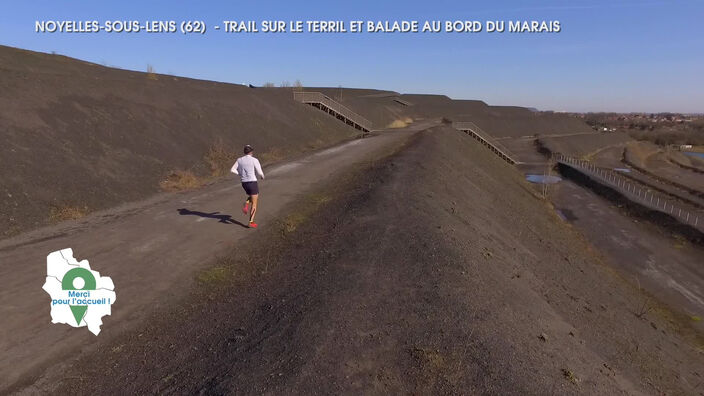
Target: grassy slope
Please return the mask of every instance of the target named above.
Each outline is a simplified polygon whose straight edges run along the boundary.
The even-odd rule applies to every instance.
[[[355,135],[355,131],[321,112],[293,101],[290,89],[251,89],[243,86],[118,70],[65,57],[38,53],[0,46],[0,150],[0,238],[46,224],[53,207],[102,209],[127,201],[140,199],[159,191],[159,183],[171,169],[192,169],[201,174],[210,173],[202,160],[211,145],[217,144],[237,155],[245,143],[254,145],[260,158],[272,160],[334,143]]]

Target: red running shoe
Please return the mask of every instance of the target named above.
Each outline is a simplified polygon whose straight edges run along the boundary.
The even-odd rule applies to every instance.
[[[249,228],[256,228],[259,226],[256,223],[252,222],[249,223]]]
[[[246,215],[248,213],[249,209],[249,202],[246,202],[244,206],[242,208],[242,212]]]

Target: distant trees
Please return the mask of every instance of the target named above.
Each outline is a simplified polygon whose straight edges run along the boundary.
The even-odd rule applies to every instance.
[[[302,91],[303,89],[303,85],[300,80],[297,79],[292,86],[290,82],[288,81],[282,81],[279,86],[279,87],[284,88],[290,88],[292,87],[294,91]],[[268,88],[272,88],[277,86],[273,83],[271,82],[267,82],[263,84],[263,87]]]
[[[658,145],[663,146],[688,144],[699,145],[704,145],[704,134],[698,131],[668,130],[659,129],[651,132],[635,130],[633,131],[629,131],[629,135],[636,140],[649,141]]]

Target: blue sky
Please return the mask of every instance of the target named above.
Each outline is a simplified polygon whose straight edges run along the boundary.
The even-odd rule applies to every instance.
[[[146,1],[1,1],[0,44],[33,50],[56,53],[127,69],[145,71],[149,63],[157,72],[220,81],[257,84],[298,80],[309,86],[340,86],[377,88],[409,93],[437,93],[460,99],[480,99],[494,105],[516,105],[566,111],[671,111],[704,113],[704,0],[660,1],[442,1],[360,1],[340,3],[333,1],[181,1],[150,0]],[[562,31],[556,34],[479,33],[399,34],[228,34],[212,28],[224,20],[276,20],[480,20],[560,20]],[[210,27],[206,35],[158,34],[86,34],[66,33],[41,34],[34,31],[36,20],[174,20],[201,19]]]

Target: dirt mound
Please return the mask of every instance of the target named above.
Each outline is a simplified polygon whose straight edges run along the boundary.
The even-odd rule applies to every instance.
[[[74,392],[285,393],[554,394],[693,393],[702,376],[703,359],[678,332],[664,310],[639,312],[645,297],[614,274],[545,202],[535,197],[518,172],[468,137],[447,127],[438,127],[420,134],[405,150],[367,168],[333,193],[318,213],[310,210],[298,213],[295,231],[274,230],[247,251],[239,249],[221,267],[227,276],[217,288],[205,284],[192,303],[180,304],[173,314],[112,345],[106,345],[67,374],[61,386]]]
[[[142,199],[159,191],[159,183],[173,170],[188,170],[197,175],[211,174],[207,160],[208,152],[226,152],[237,156],[245,143],[254,145],[260,159],[270,162],[308,150],[325,146],[354,136],[358,132],[317,110],[293,101],[291,89],[253,89],[237,85],[114,69],[61,56],[38,53],[0,46],[0,153],[0,238],[49,223],[52,213],[75,213],[77,208],[89,211],[111,207],[123,202]]]
[[[447,118],[453,121],[471,121],[495,137],[518,137],[522,136],[588,133],[595,132],[582,120],[565,114],[533,111],[527,108],[508,106],[490,106],[480,100],[455,100],[443,95],[419,94],[400,94],[390,91],[378,91],[366,89],[322,88],[305,88],[312,91],[321,91],[371,120],[376,128],[387,125],[398,119],[409,117],[416,119],[439,118]]]

